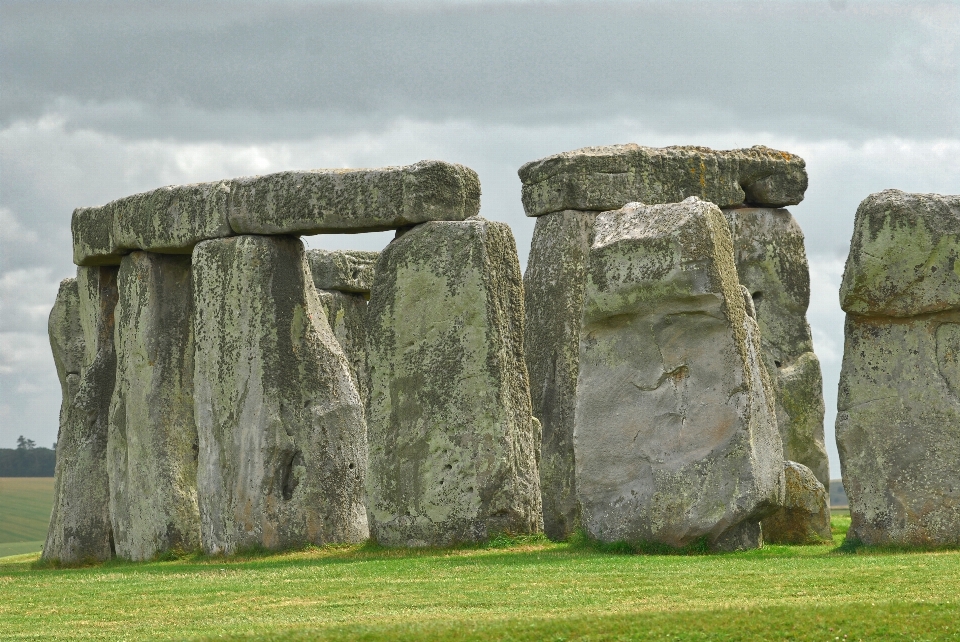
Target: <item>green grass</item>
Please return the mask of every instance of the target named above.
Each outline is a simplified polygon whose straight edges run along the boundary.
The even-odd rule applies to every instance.
[[[53,503],[53,478],[0,478],[0,545],[13,543],[36,542],[45,539]],[[0,548],[0,556],[6,549]],[[37,547],[31,550],[39,551],[41,547]]]
[[[492,546],[451,550],[387,550],[371,546],[333,547],[229,559],[196,557],[142,564],[116,562],[80,569],[37,569],[36,554],[0,560],[0,639],[107,639],[420,640],[787,640],[960,640],[960,551],[910,552],[838,551],[850,518],[834,516],[834,546],[773,546],[741,554],[619,555],[595,550],[587,545],[555,544],[536,539],[496,541]]]

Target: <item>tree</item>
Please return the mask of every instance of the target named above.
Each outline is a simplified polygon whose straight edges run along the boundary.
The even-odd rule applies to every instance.
[[[25,451],[35,449],[36,445],[34,441],[29,439],[25,439],[22,435],[17,438],[17,450]]]

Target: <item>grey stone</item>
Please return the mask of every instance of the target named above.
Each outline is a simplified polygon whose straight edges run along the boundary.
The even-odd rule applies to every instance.
[[[41,559],[67,564],[108,559],[113,556],[113,541],[109,511],[109,485],[106,456],[109,408],[115,382],[116,360],[114,349],[114,311],[117,299],[116,267],[79,267],[76,281],[77,295],[73,300],[72,285],[62,287],[51,316],[51,337],[55,358],[59,355],[58,371],[66,374],[66,391],[60,415],[54,488],[54,505]],[[83,355],[79,373],[73,372],[80,339],[76,335],[78,324],[83,336]]]
[[[363,409],[344,353],[332,334],[309,273],[302,243],[293,237],[238,236],[198,243],[193,256],[195,355],[195,411],[199,440],[198,484],[203,545],[207,553],[229,553],[255,545],[273,549],[308,544],[359,542],[369,536],[362,492],[367,451]]]
[[[463,220],[479,212],[480,184],[476,172],[464,166],[438,161],[422,161],[409,166],[365,169],[295,171],[233,180],[229,207],[230,227],[239,234],[305,234],[370,231],[394,229],[434,220]]]
[[[114,240],[114,213],[112,203],[101,207],[85,207],[75,209],[72,215],[71,228],[73,243],[73,261],[77,266],[119,265],[124,253],[116,244]]]
[[[513,237],[507,225],[474,218],[461,222],[428,222],[413,228],[390,243],[379,257],[368,313],[367,338],[370,377],[368,505],[373,539],[390,546],[432,546],[483,540],[499,532],[530,533],[541,530],[542,520],[537,458],[540,447],[540,425],[532,416],[523,350],[523,300],[521,276]]]
[[[840,291],[841,306],[847,313],[901,317],[951,310],[960,307],[960,212],[960,196],[946,196],[934,194],[910,194],[895,190],[887,190],[871,195],[864,199],[857,210],[852,241]]]
[[[628,144],[599,147],[589,147],[555,155],[523,165],[518,172],[522,182],[522,199],[527,216],[536,216],[569,209],[595,211],[613,210],[635,201],[651,204],[678,202],[690,196],[697,196],[723,207],[747,204],[777,207],[800,203],[807,186],[807,176],[803,159],[789,153],[758,146],[747,149],[716,151],[708,148],[687,146],[656,148]]]
[[[367,302],[364,295],[333,290],[318,290],[319,298],[334,336],[339,343],[349,363],[358,392],[365,408],[368,400],[368,374],[367,370],[366,333]]]
[[[577,489],[585,532],[602,541],[652,541],[680,547],[705,537],[716,549],[736,549],[760,544],[758,521],[783,503],[783,451],[776,421],[773,390],[762,362],[758,325],[748,314],[734,264],[732,239],[724,217],[715,205],[691,198],[677,204],[647,206],[636,203],[597,217],[585,288],[574,438]]]
[[[374,274],[374,269],[379,253],[366,251],[330,251],[319,249],[307,250],[307,256],[313,278],[313,282],[318,290],[332,290],[344,292],[359,293],[368,295],[372,286]]]
[[[778,421],[786,459],[798,462],[810,468],[824,486],[829,484],[829,465],[825,447],[823,422],[824,410],[820,364],[814,352],[810,329],[806,316],[810,295],[810,278],[802,231],[787,209],[737,208],[723,211],[731,230],[739,280],[750,292],[755,305],[765,363],[775,389]]]
[[[78,285],[76,278],[69,278],[61,281],[56,299],[48,320],[48,334],[61,388],[63,404],[70,403],[77,391],[85,357],[85,343],[80,320],[80,303]]]
[[[197,243],[203,240],[225,237],[232,234],[227,218],[227,203],[230,192],[230,184],[227,180],[209,183],[169,186],[118,199],[110,204],[114,217],[113,244],[122,251],[142,250],[160,253],[189,254]]]
[[[134,560],[148,560],[166,552],[200,550],[200,520],[197,495],[197,432],[193,409],[194,346],[190,256],[165,255],[136,251],[124,257],[118,275],[119,300],[115,311],[117,360],[116,384],[111,405],[107,456],[110,484],[111,515],[117,556]]]
[[[543,507],[544,530],[547,536],[557,541],[566,540],[579,526],[579,505],[577,501],[573,441],[581,322],[587,258],[592,240],[595,212],[565,211],[545,215],[537,218],[524,279],[525,323],[525,357],[530,381],[533,412],[542,425],[543,437],[540,464],[540,476]]]
[[[784,461],[785,493],[784,505],[761,521],[764,541],[776,544],[816,544],[832,542],[829,496],[825,487],[808,467],[793,461]]]

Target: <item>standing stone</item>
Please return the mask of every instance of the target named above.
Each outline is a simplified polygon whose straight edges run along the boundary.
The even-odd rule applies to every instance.
[[[528,533],[540,531],[542,518],[537,462],[541,428],[532,416],[523,350],[523,312],[522,283],[514,240],[508,226],[476,217],[462,222],[430,222],[410,229],[389,244],[378,260],[368,316],[370,466],[367,485],[372,538],[390,546],[441,546],[459,542],[482,541],[499,532]]]
[[[331,290],[363,294],[368,299],[373,282],[375,266],[380,252],[348,250],[331,251],[319,249],[307,250],[307,257],[314,283],[318,290]]]
[[[198,243],[193,256],[195,355],[195,411],[199,440],[198,484],[203,546],[208,554],[229,553],[255,545],[273,549],[299,545],[363,541],[368,535],[363,489],[367,452],[363,410],[343,352],[332,334],[309,273],[302,243],[294,237],[240,236]]]
[[[960,545],[960,310],[960,196],[903,193],[894,189],[867,196],[857,211],[852,242],[841,288],[841,306],[846,313],[844,356],[839,387],[836,438],[852,518],[848,539],[871,545]]]
[[[762,530],[765,543],[776,544],[818,544],[832,542],[830,518],[830,505],[827,490],[808,467],[791,461],[784,461],[785,493],[784,505],[762,520]]]
[[[116,376],[116,359],[114,349],[114,311],[117,300],[116,267],[79,267],[76,282],[76,299],[73,294],[74,284],[63,284],[51,316],[50,330],[58,371],[66,374],[66,395],[61,410],[54,489],[54,504],[42,559],[66,564],[109,559],[113,554],[113,541],[109,511],[109,485],[106,456],[109,408]],[[79,338],[76,333],[79,325],[84,349],[81,363],[77,363]],[[73,371],[79,364],[79,373]]]
[[[108,452],[111,515],[117,556],[134,560],[147,560],[166,552],[200,549],[200,520],[197,495],[197,434],[193,406],[194,347],[190,257],[136,251],[124,257],[118,275],[119,299],[116,310],[117,379],[111,406]]]
[[[577,500],[573,440],[582,310],[587,261],[596,213],[570,210],[541,216],[537,219],[524,280],[524,296],[526,315],[524,343],[526,364],[529,372],[533,413],[540,421],[543,433],[540,464],[540,477],[545,535],[556,541],[565,540],[580,526],[579,505]]]
[[[813,350],[812,336],[806,318],[810,295],[810,278],[802,231],[787,209],[739,208],[723,211],[731,230],[739,280],[751,293],[756,309],[764,360],[776,393],[777,418],[786,459],[800,463],[812,470],[822,485],[829,486],[829,464],[824,441],[824,407],[820,364]]]
[[[759,520],[783,503],[783,451],[776,422],[773,392],[762,360],[758,328],[736,275],[731,235],[718,207],[692,197],[679,204],[646,206],[638,203],[598,215],[585,287],[574,437],[577,483],[584,528],[590,536],[602,541],[655,542],[680,547],[705,537],[715,549],[746,548],[760,544]]]

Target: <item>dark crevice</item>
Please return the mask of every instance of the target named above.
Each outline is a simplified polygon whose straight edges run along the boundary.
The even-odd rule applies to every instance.
[[[303,466],[304,462],[302,454],[299,450],[295,450],[291,455],[283,470],[281,492],[284,500],[291,500],[299,482],[299,477],[294,473],[294,469],[299,466]]]

